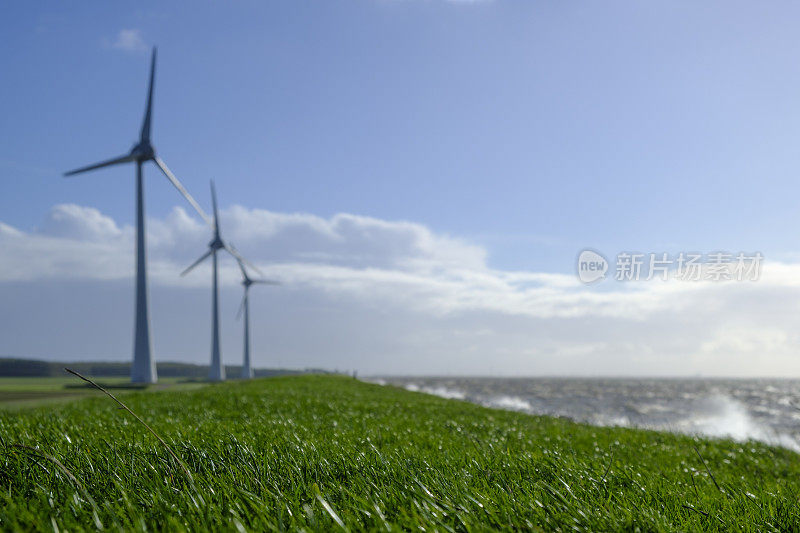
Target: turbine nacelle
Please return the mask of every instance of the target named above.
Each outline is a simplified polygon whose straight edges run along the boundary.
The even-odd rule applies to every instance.
[[[212,250],[217,251],[225,248],[225,244],[222,240],[218,233],[213,240],[209,242],[208,246]]]
[[[156,156],[155,151],[151,143],[147,141],[142,141],[133,146],[130,153],[130,158],[135,161],[140,162],[155,160]]]

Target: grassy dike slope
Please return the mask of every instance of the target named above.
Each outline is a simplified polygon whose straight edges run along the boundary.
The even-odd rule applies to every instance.
[[[656,432],[593,427],[550,418],[526,416],[332,376],[299,376],[220,384],[191,391],[142,392],[125,395],[123,400],[165,439],[193,473],[193,484],[154,436],[105,396],[52,407],[0,412],[0,528],[7,529],[72,530],[102,526],[108,529],[272,530],[307,529],[480,531],[488,529],[599,530],[746,530],[797,529],[800,522],[800,457],[791,452],[754,443],[700,440]],[[39,447],[37,454],[13,445]],[[709,474],[693,446],[708,463]]]

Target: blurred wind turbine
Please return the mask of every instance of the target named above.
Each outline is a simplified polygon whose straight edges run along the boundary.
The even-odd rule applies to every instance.
[[[250,278],[242,261],[237,260],[242,274],[242,284],[244,288],[244,293],[242,301],[237,314],[237,319],[244,315],[244,353],[241,374],[241,379],[249,379],[253,377],[253,370],[251,365],[250,350],[249,325],[249,289],[254,284],[279,285],[280,283],[274,280],[254,279]]]
[[[157,379],[155,361],[152,355],[152,347],[149,331],[149,313],[146,268],[144,200],[142,165],[148,161],[153,161],[171,183],[184,197],[207,223],[212,224],[208,216],[164,163],[156,154],[150,138],[152,109],[152,102],[156,57],[156,47],[152,52],[149,85],[146,108],[139,140],[128,154],[67,172],[63,176],[68,176],[123,163],[136,163],[137,231],[136,298],[136,308],[133,362],[130,376],[133,382],[155,383]]]
[[[212,225],[214,233],[213,238],[208,245],[209,250],[196,261],[181,273],[181,277],[185,275],[211,255],[212,260],[213,275],[212,294],[212,331],[211,364],[209,371],[209,379],[213,381],[225,381],[225,372],[220,351],[219,318],[218,291],[218,268],[217,251],[224,249],[235,258],[238,262],[247,264],[257,271],[259,270],[247,261],[233,248],[222,240],[220,230],[216,195],[213,179],[211,185],[211,190],[213,209],[213,221]]]

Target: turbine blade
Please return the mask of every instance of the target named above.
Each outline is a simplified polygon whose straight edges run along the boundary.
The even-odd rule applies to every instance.
[[[156,47],[153,47],[151,59],[151,64],[149,86],[145,114],[142,126],[140,138],[141,142],[149,142],[150,138],[152,104],[152,102],[156,56],[157,54]]]
[[[243,297],[237,313],[236,318],[238,320],[241,318],[247,298],[247,289],[245,289],[245,293]]]
[[[212,254],[213,250],[208,250],[208,251],[180,274],[182,276],[186,275],[189,272],[202,262]]]
[[[251,282],[255,284],[275,285],[279,285],[283,284],[280,281],[267,279],[255,279]]]
[[[210,181],[213,211],[214,223],[216,231],[219,231],[217,200],[216,195],[214,181],[212,180]]]
[[[101,168],[118,164],[135,161],[130,155],[125,155],[119,157],[94,164],[66,172],[64,174],[65,177]]]
[[[260,274],[262,276],[264,275],[262,271],[256,266],[250,262],[245,259],[233,246],[227,243],[223,243],[225,248],[234,258]]]
[[[179,191],[198,213],[209,225],[213,227],[212,221],[200,206],[172,173],[161,159],[155,156],[154,161],[174,187]]]
[[[243,279],[246,281],[250,279],[246,271],[245,267],[243,263],[239,258],[234,256],[235,259],[240,269]]]

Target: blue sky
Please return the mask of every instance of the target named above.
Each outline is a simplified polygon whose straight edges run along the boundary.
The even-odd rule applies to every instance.
[[[767,259],[790,263],[798,258],[800,140],[800,43],[795,24],[800,6],[785,1],[759,5],[743,2],[576,2],[403,0],[144,3],[136,6],[111,3],[68,4],[52,2],[5,4],[0,18],[3,119],[0,123],[0,222],[33,235],[52,222],[54,205],[72,204],[98,210],[122,231],[133,222],[133,171],[125,166],[65,180],[60,172],[128,151],[135,139],[143,113],[149,46],[159,45],[153,133],[156,150],[204,206],[209,204],[207,180],[216,179],[222,206],[287,214],[298,213],[328,221],[339,212],[390,222],[409,221],[439,236],[480,248],[487,269],[571,276],[577,251],[589,246],[612,255],[623,250],[676,253],[685,250],[761,251]],[[147,167],[147,216],[165,221],[182,201],[153,167]],[[20,351],[23,341],[0,351]]]
[[[776,254],[796,251],[797,197],[800,67],[792,4],[697,3],[560,3],[481,1],[366,0],[322,2],[171,3],[125,8],[118,5],[41,3],[5,5],[2,101],[9,103],[1,126],[0,169],[6,177],[0,207],[7,222],[26,227],[37,224],[46,208],[57,202],[92,203],[122,221],[132,221],[129,168],[65,181],[58,172],[127,150],[140,126],[146,81],[147,51],[113,48],[121,29],[135,29],[145,45],[160,45],[154,128],[156,147],[171,167],[207,205],[206,180],[216,177],[222,196],[245,205],[328,215],[343,211],[385,218],[418,221],[446,233],[477,239],[487,246],[494,266],[567,271],[577,250],[586,245],[608,250],[759,249]],[[148,204],[151,215],[165,214],[176,201],[160,178],[151,176]]]

